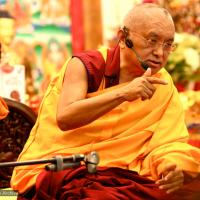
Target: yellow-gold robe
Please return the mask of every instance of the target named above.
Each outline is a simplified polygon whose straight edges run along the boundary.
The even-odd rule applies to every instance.
[[[98,152],[100,156],[100,162],[99,166],[116,167],[135,171],[139,174],[153,180],[157,179],[166,163],[170,162],[174,162],[178,164],[180,168],[195,177],[200,173],[200,149],[187,144],[188,136],[188,132],[184,120],[184,113],[180,102],[178,93],[169,74],[163,69],[155,75],[168,81],[168,85],[156,85],[156,91],[150,100],[142,101],[139,99],[135,101],[123,103],[111,111],[88,125],[72,130],[64,132],[59,129],[56,122],[56,116],[58,100],[61,90],[67,63],[66,63],[60,72],[49,85],[41,105],[36,123],[22,152],[17,161],[50,158],[59,155],[65,156],[77,153],[87,153],[94,150]],[[12,176],[11,185],[13,189],[22,193],[35,184],[37,178],[45,166],[42,164],[40,165],[16,167]],[[121,84],[92,94],[88,94],[88,98],[121,86]]]

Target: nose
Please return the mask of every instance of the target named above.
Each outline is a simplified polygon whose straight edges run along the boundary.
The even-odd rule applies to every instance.
[[[163,45],[160,43],[159,42],[153,50],[153,54],[157,57],[163,57],[164,54]]]

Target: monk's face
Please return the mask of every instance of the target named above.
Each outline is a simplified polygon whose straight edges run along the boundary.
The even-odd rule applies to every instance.
[[[169,55],[173,49],[173,45],[175,30],[173,22],[170,16],[165,14],[163,10],[157,9],[151,9],[151,13],[144,13],[146,14],[141,13],[141,21],[138,23],[134,23],[133,27],[129,27],[129,37],[133,42],[135,50],[144,62],[147,63],[152,70],[152,74],[154,74],[160,70],[166,63]],[[130,48],[127,53],[130,60],[130,62],[135,62],[138,67],[139,73],[143,74],[144,70],[142,69],[138,59],[133,52],[132,53]],[[140,19],[140,16],[137,17]]]

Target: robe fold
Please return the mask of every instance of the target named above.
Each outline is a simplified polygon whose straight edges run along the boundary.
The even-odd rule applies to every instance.
[[[103,116],[89,124],[76,129],[63,132],[58,127],[56,121],[56,115],[58,99],[60,94],[67,64],[67,62],[60,72],[50,84],[41,104],[37,121],[31,132],[28,140],[17,161],[50,158],[59,155],[65,156],[80,153],[86,154],[92,151],[97,151],[100,156],[100,160],[99,167],[111,168],[112,167],[129,171],[134,171],[145,179],[154,180],[158,179],[164,166],[170,162],[177,163],[182,170],[195,178],[200,172],[200,149],[193,147],[187,143],[188,137],[188,132],[184,122],[184,112],[176,89],[170,76],[164,68],[154,76],[167,80],[168,85],[156,85],[156,90],[153,96],[150,100],[142,101],[140,99],[130,102],[125,102],[115,108]],[[15,168],[11,182],[12,188],[20,193],[22,193],[36,184],[38,176],[45,173],[43,169],[44,164],[33,166],[20,166]],[[89,94],[87,98],[109,91],[122,86],[121,84]],[[95,57],[98,59],[104,59],[98,56]],[[76,183],[76,179],[70,181]],[[107,54],[108,58],[112,54]],[[111,57],[116,60],[116,56]],[[115,63],[111,58],[111,63]]]
[[[0,97],[0,120],[6,117],[9,111],[8,112],[8,107],[6,103],[3,99],[3,98]]]

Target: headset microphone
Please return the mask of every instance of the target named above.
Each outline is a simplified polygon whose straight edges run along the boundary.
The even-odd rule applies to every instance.
[[[134,47],[133,42],[129,39],[126,38],[125,41],[126,46],[132,50],[135,54],[141,65],[144,70],[147,70],[149,67],[149,65],[143,61],[142,60],[141,58],[135,50]]]

